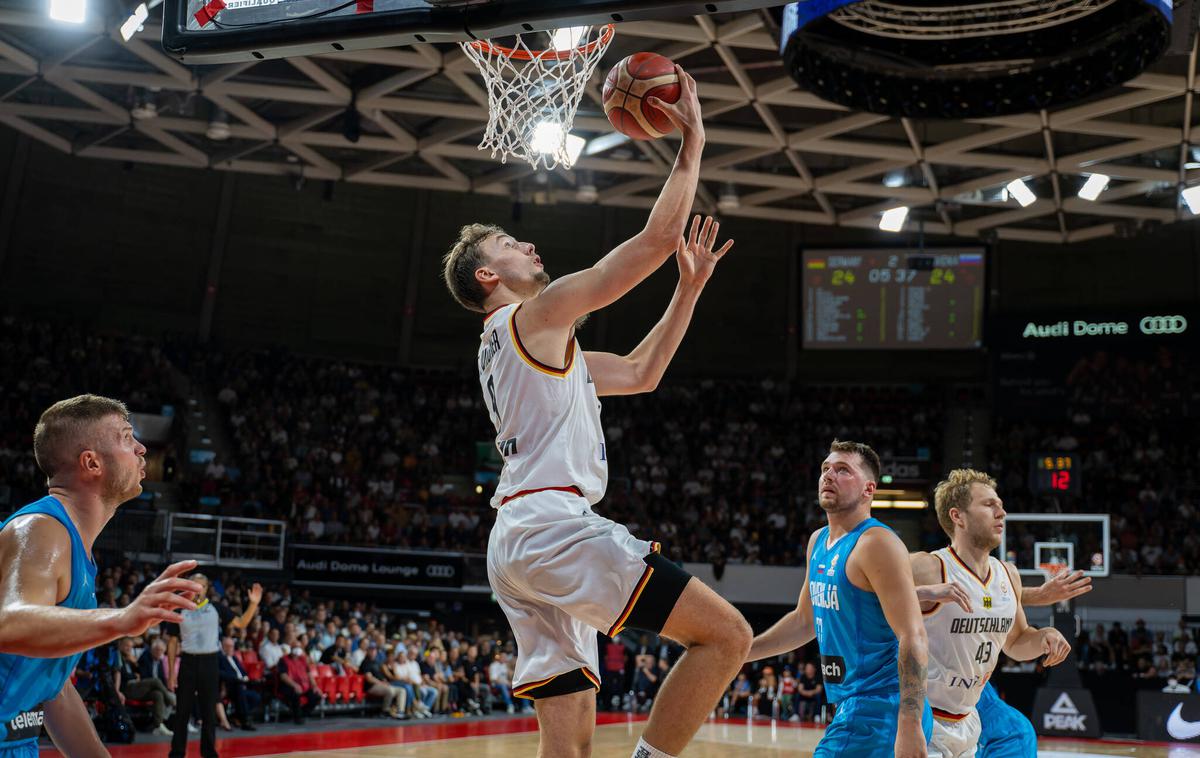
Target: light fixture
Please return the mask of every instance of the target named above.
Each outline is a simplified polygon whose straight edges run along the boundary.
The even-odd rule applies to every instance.
[[[157,96],[152,92],[144,90],[137,90],[134,94],[132,107],[130,109],[130,115],[134,120],[143,121],[153,119],[157,117]]]
[[[904,225],[909,212],[909,208],[905,206],[901,206],[884,211],[880,219],[879,228],[884,231],[895,232],[901,231]]]
[[[1188,187],[1181,191],[1181,196],[1187,205],[1193,215],[1200,214],[1200,185]]]
[[[49,9],[49,17],[54,20],[67,23],[81,24],[86,20],[87,8],[87,0],[50,0]]]
[[[211,140],[216,141],[223,141],[227,139],[231,136],[231,131],[228,116],[223,109],[214,106],[206,132],[206,137]]]
[[[1020,179],[1014,179],[1005,186],[1011,196],[1023,207],[1027,207],[1037,200],[1037,195],[1031,190],[1024,180]]]
[[[890,188],[896,188],[904,186],[907,180],[906,171],[902,170],[897,171],[893,171],[886,174],[883,181],[884,186]]]
[[[729,212],[740,208],[740,199],[733,184],[728,182],[724,184],[717,201],[718,210],[722,212]]]
[[[587,27],[579,27],[567,27],[554,30],[552,34],[552,48],[556,51],[562,52],[571,50],[577,47]]]
[[[548,119],[539,123],[535,128],[529,147],[534,151],[546,154],[557,154],[560,162],[568,169],[572,166],[582,152],[587,141],[583,138],[569,133],[565,134],[560,122]]]
[[[129,17],[122,24],[119,30],[123,40],[127,42],[139,31],[150,13],[147,4],[143,2],[138,4]]]
[[[584,170],[580,172],[576,192],[576,200],[582,203],[590,204],[595,202],[598,198],[598,190],[594,182],[592,172]]]
[[[1090,201],[1095,201],[1098,197],[1107,187],[1110,181],[1110,177],[1103,174],[1091,174],[1079,191],[1078,196],[1082,199]]]

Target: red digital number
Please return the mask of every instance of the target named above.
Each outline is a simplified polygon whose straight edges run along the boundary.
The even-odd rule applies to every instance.
[[[1056,490],[1065,491],[1070,490],[1070,471],[1063,471],[1051,472],[1051,488]]]

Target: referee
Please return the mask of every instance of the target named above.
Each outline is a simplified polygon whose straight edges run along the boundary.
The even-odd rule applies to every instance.
[[[226,627],[245,628],[256,614],[262,594],[262,585],[254,584],[249,593],[249,605],[241,617],[237,616],[225,605],[214,605],[208,601],[209,579],[202,574],[196,573],[189,578],[203,587],[196,597],[196,609],[181,614],[182,622],[178,625],[163,625],[170,637],[167,654],[169,688],[176,693],[177,700],[170,758],[185,758],[188,738],[188,722],[197,701],[202,724],[201,739],[201,754],[203,758],[219,758],[215,747],[216,707],[219,690],[219,670],[218,655],[220,638]],[[177,674],[174,662],[182,647],[182,656]]]

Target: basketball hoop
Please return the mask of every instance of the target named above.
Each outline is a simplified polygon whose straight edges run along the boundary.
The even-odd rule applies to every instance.
[[[525,160],[535,168],[553,169],[560,164],[569,169],[574,163],[582,144],[581,138],[569,135],[583,90],[614,36],[613,24],[597,27],[585,26],[530,33],[524,36],[549,34],[553,47],[537,49],[519,33],[511,47],[484,40],[459,43],[465,54],[473,61],[483,77],[488,90],[489,120],[479,150],[490,149],[493,159],[498,153],[503,164],[511,156]]]

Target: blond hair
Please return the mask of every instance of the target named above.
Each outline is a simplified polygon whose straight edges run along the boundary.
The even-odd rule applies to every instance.
[[[490,236],[497,234],[505,234],[504,230],[496,225],[473,223],[462,227],[457,240],[443,258],[443,276],[447,287],[456,301],[467,309],[479,312],[486,311],[483,304],[487,294],[475,276],[475,271],[486,261],[480,244]]]
[[[935,505],[938,520],[943,529],[950,537],[954,537],[954,524],[950,516],[950,509],[965,510],[971,501],[971,486],[977,483],[994,489],[997,482],[986,473],[971,469],[957,469],[949,472],[946,477],[936,486],[934,495]]]
[[[73,463],[84,450],[97,448],[96,423],[115,415],[128,422],[129,411],[123,402],[109,398],[90,394],[84,394],[57,402],[42,413],[35,428],[33,438],[34,453],[37,464],[49,480]]]

